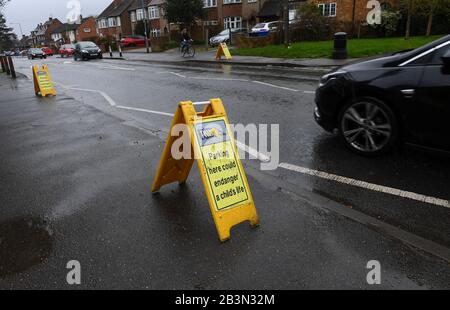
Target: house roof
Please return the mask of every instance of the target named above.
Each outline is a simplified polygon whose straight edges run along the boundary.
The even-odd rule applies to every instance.
[[[149,5],[151,6],[154,5],[160,5],[165,3],[167,1],[163,0],[151,0]]]
[[[98,17],[98,18],[102,18],[115,17],[120,16],[123,12],[127,10],[130,5],[135,1],[133,0],[121,0],[119,3],[119,0],[114,0]]]
[[[81,24],[73,24],[65,23],[57,27],[53,32],[52,30],[52,34],[61,33],[68,31],[70,31],[77,30],[80,25]]]
[[[141,0],[133,0],[132,3],[128,9],[128,11],[132,11],[143,8],[142,7],[141,2]],[[144,0],[144,6],[146,7],[150,4],[151,0]]]

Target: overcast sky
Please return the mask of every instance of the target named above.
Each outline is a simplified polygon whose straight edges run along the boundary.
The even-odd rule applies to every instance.
[[[67,7],[69,0],[11,0],[4,9],[4,13],[8,23],[20,23],[23,31],[25,35],[29,35],[31,30],[32,32],[38,23],[44,22],[51,16],[58,19],[62,22],[66,22],[66,17],[69,11]],[[96,15],[100,14],[112,0],[79,0],[81,5],[82,16]],[[20,35],[19,25],[8,25],[14,27],[15,34]]]

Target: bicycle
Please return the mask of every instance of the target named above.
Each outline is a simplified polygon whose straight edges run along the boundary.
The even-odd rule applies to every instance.
[[[192,44],[190,43],[194,41],[192,40],[188,41],[184,41],[181,43],[180,50],[181,53],[183,58],[190,57],[194,57],[195,55],[195,49],[192,45]]]

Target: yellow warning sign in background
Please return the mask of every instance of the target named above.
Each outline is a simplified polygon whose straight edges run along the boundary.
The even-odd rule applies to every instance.
[[[216,55],[216,60],[220,60],[222,56],[226,56],[224,57],[228,60],[231,60],[232,58],[232,56],[230,52],[226,43],[220,43],[218,47],[218,49]]]
[[[40,69],[37,65],[33,65],[33,76],[35,92],[36,95],[40,95],[44,97],[48,95],[56,95],[56,91],[54,87],[53,82],[49,73],[47,65],[43,65]]]
[[[152,192],[158,192],[162,186],[175,182],[185,183],[195,160],[197,160],[199,171],[219,237],[222,242],[230,239],[230,232],[232,227],[248,220],[253,228],[259,226],[259,220],[254,202],[242,163],[238,155],[233,135],[230,129],[229,122],[221,100],[217,99],[212,99],[202,112],[196,112],[193,102],[184,102],[180,103],[174,117],[171,128],[153,184]],[[179,124],[187,125],[191,144],[192,158],[175,159],[172,153],[172,147],[175,141],[181,137],[172,137],[172,129]]]

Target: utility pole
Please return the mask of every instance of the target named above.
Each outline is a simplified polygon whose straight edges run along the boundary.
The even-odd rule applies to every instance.
[[[149,53],[150,53],[150,49],[148,37],[148,29],[147,25],[146,10],[144,2],[144,0],[141,0],[141,7],[143,12],[143,16],[144,30],[145,36],[146,52]]]
[[[290,43],[289,40],[289,0],[284,0],[283,5],[284,26],[284,43],[286,48],[288,48]]]

